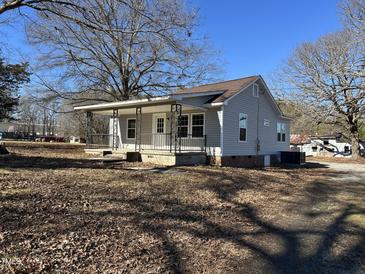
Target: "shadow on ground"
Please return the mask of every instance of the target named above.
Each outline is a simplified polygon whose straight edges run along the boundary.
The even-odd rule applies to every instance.
[[[31,168],[44,169],[43,173],[29,173],[39,177],[33,181],[7,173],[0,178],[2,193],[0,197],[0,256],[19,256],[24,264],[45,271],[117,271],[191,273],[224,273],[353,273],[364,270],[365,256],[365,182],[349,182],[332,179],[342,175],[316,164],[298,168],[277,168],[266,170],[204,167],[190,167],[178,168],[178,173],[155,174],[138,171],[134,172],[104,168],[95,169],[88,161],[80,160],[14,156],[1,165],[6,168]],[[50,173],[55,166],[66,170]],[[84,168],[92,169],[90,174],[83,173]],[[43,264],[32,261],[30,257],[39,259]],[[70,167],[75,168],[74,174],[69,171]]]

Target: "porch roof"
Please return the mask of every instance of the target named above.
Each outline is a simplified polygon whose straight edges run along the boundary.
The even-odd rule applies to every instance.
[[[74,110],[83,111],[89,111],[95,113],[106,115],[112,114],[113,109],[118,109],[118,114],[135,114],[135,107],[142,107],[142,112],[145,113],[168,112],[171,110],[171,103],[177,103],[182,104],[184,110],[203,109],[206,108],[194,106],[183,103],[175,97],[171,96],[163,96],[161,97],[149,98],[132,100],[115,102],[90,105],[75,107]]]

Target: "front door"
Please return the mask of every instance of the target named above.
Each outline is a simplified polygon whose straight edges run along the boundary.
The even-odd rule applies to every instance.
[[[167,142],[166,125],[166,114],[162,113],[163,114],[154,114],[153,117],[153,128],[152,141],[153,149],[166,149],[168,146]]]

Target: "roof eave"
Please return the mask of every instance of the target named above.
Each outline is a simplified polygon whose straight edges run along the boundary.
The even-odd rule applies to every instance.
[[[108,103],[98,104],[94,105],[90,105],[75,107],[74,108],[75,111],[91,111],[106,110],[118,108],[139,107],[137,106],[153,105],[158,103],[162,103],[173,102],[177,99],[170,96],[163,96],[165,97],[160,97],[141,99],[124,101]]]

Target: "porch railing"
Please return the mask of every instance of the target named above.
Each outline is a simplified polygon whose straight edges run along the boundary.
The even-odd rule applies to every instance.
[[[205,152],[206,148],[206,135],[199,137],[194,137],[190,134],[183,137],[175,137],[170,133],[159,134],[157,133],[141,133],[140,150],[161,150],[166,151],[177,152],[196,151]],[[138,150],[138,145],[136,147]]]
[[[194,137],[190,134],[183,137],[177,137],[176,140],[171,133],[158,134],[148,133],[142,133],[140,137],[140,147],[138,140],[126,144],[128,148],[135,150],[141,149],[142,150],[155,150],[177,152],[185,152],[189,151],[194,152],[206,152],[206,134],[202,137]],[[91,134],[89,143],[87,143],[87,148],[112,148],[113,144],[113,134]],[[117,144],[119,148],[119,136],[116,136]]]
[[[90,136],[90,140],[87,144],[87,147],[90,148],[112,148],[113,144],[113,135],[111,134],[91,134]],[[119,136],[116,136],[117,147],[119,147]]]

